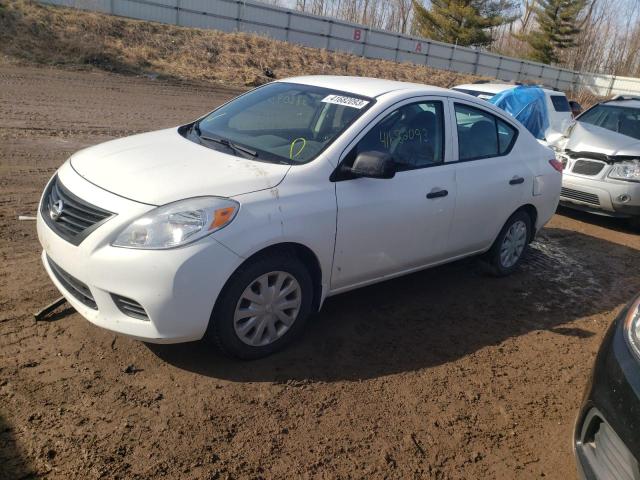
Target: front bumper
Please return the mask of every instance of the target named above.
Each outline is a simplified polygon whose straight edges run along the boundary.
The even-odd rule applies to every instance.
[[[640,216],[640,183],[623,181],[613,181],[596,178],[592,178],[564,173],[560,198],[560,204],[569,207],[617,217],[627,217]],[[622,196],[629,199],[625,201],[621,201]]]
[[[580,479],[593,480],[640,480],[640,473],[638,459],[640,459],[640,364],[628,347],[624,337],[623,320],[627,310],[625,309],[612,325],[607,333],[597,356],[592,375],[576,425],[574,436],[574,447]]]
[[[48,226],[39,210],[37,222],[38,237],[43,248],[42,259],[44,266],[52,281],[74,308],[91,323],[106,329],[138,339],[154,343],[176,343],[200,339],[205,334],[214,304],[227,279],[241,263],[241,258],[210,236],[185,247],[168,250],[140,250],[112,247],[110,243],[116,233],[132,220],[154,207],[133,202],[105,191],[84,180],[66,164],[59,171],[59,178],[70,191],[96,206],[110,210],[117,214],[94,231],[77,246],[63,239]],[[80,300],[77,292],[59,273],[82,283],[89,290],[95,304],[95,308]],[[119,297],[133,300],[145,310],[146,318],[125,313],[115,301]]]

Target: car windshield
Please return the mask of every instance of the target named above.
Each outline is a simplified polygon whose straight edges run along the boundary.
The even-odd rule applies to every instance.
[[[188,137],[204,145],[246,158],[262,161],[296,164],[309,162],[314,158],[336,138],[361,114],[373,103],[373,99],[339,91],[307,85],[279,82],[275,82],[256,89],[229,102],[195,123]]]
[[[578,121],[594,125],[640,140],[640,108],[625,107],[602,104],[594,107],[578,117]]]

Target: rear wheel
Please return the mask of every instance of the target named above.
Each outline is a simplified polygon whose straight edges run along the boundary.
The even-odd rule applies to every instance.
[[[490,273],[496,276],[505,276],[517,269],[531,237],[532,222],[530,217],[525,211],[518,211],[509,218],[503,227],[491,248],[485,256],[485,262]]]
[[[280,350],[300,334],[310,312],[313,288],[311,278],[304,264],[296,256],[282,253],[275,253],[260,257],[241,267],[234,273],[220,295],[209,323],[208,337],[214,341],[224,354],[243,359],[253,359],[262,357]]]

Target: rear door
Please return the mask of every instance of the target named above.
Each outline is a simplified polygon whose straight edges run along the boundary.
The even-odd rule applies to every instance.
[[[456,167],[457,198],[449,242],[449,255],[454,256],[476,252],[489,248],[509,216],[523,204],[528,192],[532,192],[533,175],[522,160],[517,147],[518,130],[514,125],[483,108],[478,104],[456,99],[450,99],[450,113],[455,127],[453,132]]]

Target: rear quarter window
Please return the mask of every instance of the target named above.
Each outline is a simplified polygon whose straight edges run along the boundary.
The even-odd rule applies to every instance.
[[[550,95],[551,101],[553,105],[555,111],[560,112],[569,112],[571,111],[569,103],[565,95]]]

